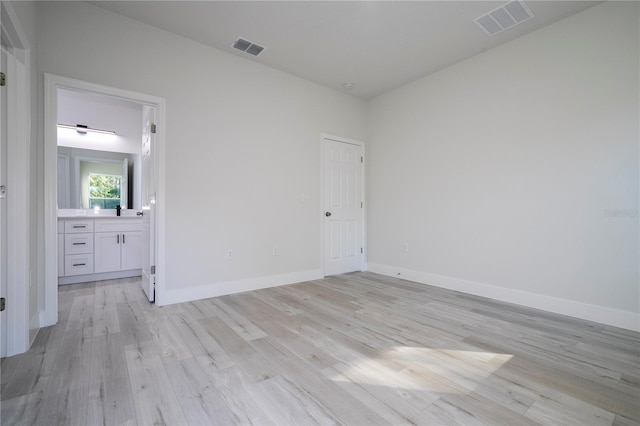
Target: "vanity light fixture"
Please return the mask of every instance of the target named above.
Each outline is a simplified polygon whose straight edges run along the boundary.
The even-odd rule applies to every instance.
[[[57,127],[62,128],[76,130],[80,134],[85,134],[89,132],[105,134],[114,135],[117,133],[111,130],[96,129],[88,127],[87,125],[78,124],[76,125],[72,125],[62,124],[58,123]]]

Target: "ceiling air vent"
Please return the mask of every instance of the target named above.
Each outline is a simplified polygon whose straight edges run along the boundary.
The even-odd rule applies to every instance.
[[[239,38],[233,43],[232,47],[257,57],[264,49],[264,47],[247,40]]]
[[[532,12],[523,1],[515,0],[507,3],[495,9],[490,12],[475,19],[474,22],[487,34],[492,36],[530,19],[534,16]]]

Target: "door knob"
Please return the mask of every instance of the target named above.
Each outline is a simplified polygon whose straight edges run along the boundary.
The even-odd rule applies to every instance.
[[[326,217],[330,217],[332,214],[331,212],[327,211],[325,214]]]

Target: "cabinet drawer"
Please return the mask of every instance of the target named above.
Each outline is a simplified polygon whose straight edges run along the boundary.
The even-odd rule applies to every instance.
[[[68,276],[90,274],[94,273],[93,258],[93,254],[77,254],[75,255],[69,255],[65,256],[65,275]]]
[[[139,218],[133,218],[129,219],[111,219],[95,220],[95,232],[99,233],[104,232],[117,232],[142,231],[142,220]]]
[[[94,224],[92,220],[69,220],[65,222],[65,234],[74,233],[88,233],[93,232],[94,228]]]
[[[94,238],[92,233],[86,233],[82,234],[65,234],[65,255],[76,254],[82,254],[93,253],[94,249]]]

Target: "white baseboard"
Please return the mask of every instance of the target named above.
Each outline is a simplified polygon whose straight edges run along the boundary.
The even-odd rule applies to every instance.
[[[30,320],[29,327],[29,348],[32,345],[40,329],[40,313],[36,312]]]
[[[92,274],[84,275],[68,276],[58,277],[58,285],[64,285],[82,283],[87,282],[108,280],[141,276],[141,269],[135,269],[137,270],[118,271]]]
[[[30,330],[36,329],[40,328],[40,314],[39,312],[35,312],[33,316],[30,320],[29,325]]]
[[[170,290],[164,290],[162,300],[156,300],[156,304],[160,306],[209,298],[255,290],[309,281],[323,278],[323,273],[321,269],[317,269],[255,278],[231,281],[213,283],[189,288]]]
[[[400,278],[420,283],[457,291],[542,310],[609,325],[635,331],[640,331],[640,314],[632,312],[618,310],[606,307],[588,304],[581,302],[501,287],[483,283],[465,280],[418,271],[409,270],[380,264],[369,263],[367,271],[393,277]]]

